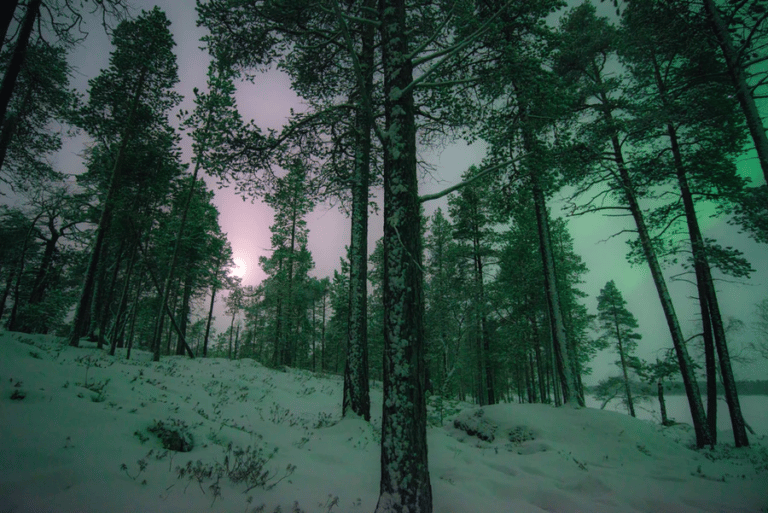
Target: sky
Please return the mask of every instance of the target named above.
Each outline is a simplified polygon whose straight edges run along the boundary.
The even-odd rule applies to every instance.
[[[575,249],[589,269],[580,288],[589,296],[584,300],[591,312],[596,313],[596,297],[609,279],[614,281],[627,302],[627,308],[637,317],[642,338],[637,353],[641,358],[653,360],[672,344],[655,288],[646,266],[630,266],[626,261],[626,236],[608,237],[625,229],[631,229],[631,218],[608,218],[594,214],[569,220],[568,225],[575,242]],[[734,317],[746,323],[744,329],[730,335],[732,354],[742,354],[740,348],[755,336],[751,328],[756,304],[768,295],[768,248],[757,244],[721,219],[701,217],[705,237],[714,237],[722,246],[731,246],[744,252],[756,271],[746,283],[718,282],[718,288],[721,310],[726,318]],[[244,285],[256,285],[265,277],[258,265],[258,258],[269,253],[273,211],[256,198],[244,200],[229,189],[217,190],[214,201],[220,212],[220,224],[230,240]],[[157,5],[167,13],[176,43],[180,82],[178,91],[186,98],[180,107],[192,111],[193,88],[205,89],[208,55],[199,48],[205,30],[196,26],[196,14],[193,0],[133,0],[136,11]],[[290,90],[290,81],[286,75],[273,71],[256,78],[254,83],[243,83],[238,87],[237,100],[244,120],[252,119],[262,128],[280,129],[291,109],[302,110],[301,100]],[[317,205],[308,218],[309,247],[315,262],[314,276],[332,276],[350,239],[348,218],[332,205]],[[461,174],[470,166],[480,164],[483,154],[482,145],[468,146],[461,141],[441,149],[422,149],[422,156],[436,167],[433,176],[422,177],[419,187],[420,194],[434,193],[459,182]],[[108,65],[110,42],[98,25],[91,22],[89,38],[72,56],[72,63],[79,71],[72,83],[85,93],[87,81]],[[677,271],[671,268],[666,275],[681,324],[687,338],[696,333],[697,303],[691,297],[696,292],[689,283],[669,280]],[[82,170],[82,162],[77,155],[82,151],[82,140],[74,138],[57,158],[62,170],[76,173]],[[613,363],[617,357],[609,352],[602,352],[594,362],[594,376],[586,379],[587,383],[618,372]],[[736,365],[737,379],[768,379],[768,365],[763,362]],[[739,168],[757,184],[763,182],[753,153],[745,156]],[[369,229],[369,249],[383,233],[382,216],[371,217]],[[553,217],[564,216],[561,198],[556,196],[550,204]],[[430,215],[438,206],[446,210],[447,198],[425,204],[426,215]],[[596,2],[598,14],[607,16],[613,12],[609,2]],[[217,325],[223,330],[227,324],[221,305],[217,309]],[[189,142],[183,145],[186,162],[190,160]],[[208,179],[209,186],[215,187],[215,181]],[[761,108],[768,110],[764,99]],[[199,315],[204,315],[202,304]]]
[[[361,513],[373,511],[379,495],[382,395],[381,386],[371,389],[371,422],[351,417],[341,419],[342,378],[293,369],[278,371],[249,360],[205,359],[170,356],[155,364],[149,351],[134,350],[129,361],[121,348],[113,358],[87,341],[73,349],[51,336],[0,332],[0,446],[0,511],[19,513],[101,512],[206,513],[216,511],[255,513],[261,504],[265,513],[294,511],[294,501],[306,513]],[[718,446],[713,450],[691,451],[694,434],[689,424],[661,427],[655,399],[638,408],[639,419],[615,411],[592,408],[555,408],[550,405],[509,403],[484,407],[453,401],[428,404],[427,446],[434,513],[540,513],[544,512],[645,513],[758,512],[768,505],[765,488],[768,465],[768,396],[745,396],[742,401],[745,416],[758,435],[750,436],[750,447],[734,451],[726,414],[720,410]],[[210,486],[214,479],[179,479],[177,468],[191,462],[201,467],[223,463],[228,444],[234,449],[260,449],[263,456],[278,451],[260,469],[269,472],[269,491],[259,486],[246,493],[246,483],[233,483],[225,474],[219,482],[221,496],[214,498]],[[192,447],[190,452],[167,452],[151,429],[160,421],[168,434],[173,426]],[[669,416],[685,423],[687,407],[684,396],[666,396]],[[486,439],[467,433],[471,426]]]

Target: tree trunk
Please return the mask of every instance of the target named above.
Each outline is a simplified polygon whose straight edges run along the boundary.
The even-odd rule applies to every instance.
[[[143,90],[148,69],[144,68],[141,73],[136,90],[133,97],[130,111],[112,171],[107,195],[96,232],[96,240],[92,249],[89,263],[77,308],[69,341],[69,346],[79,347],[79,338],[85,331],[87,327],[88,313],[90,309],[96,272],[99,264],[99,258],[115,204],[115,198],[122,173],[123,162],[130,136],[131,128]]]
[[[575,398],[574,405],[585,406],[578,403],[577,385],[574,379],[569,355],[567,339],[562,315],[562,311],[554,273],[554,263],[548,224],[548,215],[545,197],[536,170],[530,174],[537,222],[539,242],[549,315],[555,355],[564,405],[568,405]]]
[[[46,240],[44,254],[33,285],[29,300],[29,304],[38,304],[42,302],[45,296],[45,290],[47,286],[47,278],[52,266],[53,259],[58,241],[61,235],[55,226],[53,219],[50,219],[48,225],[51,236]]]
[[[232,360],[232,345],[234,329],[234,324],[237,313],[236,311],[233,311],[231,324],[230,327],[230,333],[228,345],[228,359]]]
[[[16,324],[19,305],[20,303],[20,285],[23,274],[27,250],[29,246],[29,242],[33,231],[37,222],[43,213],[39,213],[33,220],[23,242],[22,249],[17,266],[14,290],[14,301],[7,327],[8,331],[15,331],[17,328]]]
[[[766,182],[768,182],[768,138],[758,108],[747,83],[745,72],[740,63],[741,58],[740,54],[735,48],[727,26],[718,11],[714,0],[704,0],[704,9],[709,23],[717,39],[723,54],[730,77],[736,91],[736,95],[743,112],[757,152],[759,162]]]
[[[179,227],[176,236],[172,257],[166,278],[158,314],[159,321],[163,318],[163,312],[167,304],[170,285],[174,275],[186,223],[190,206],[195,193],[200,165],[199,158],[197,158],[190,184],[182,211]],[[153,361],[160,361],[159,344],[155,348],[153,356]],[[158,324],[158,330],[163,329],[161,320]],[[204,129],[207,130],[207,123]]]
[[[13,269],[9,269],[5,285],[2,296],[0,299],[0,319],[3,317],[5,308],[6,302],[12,286],[15,275]]]
[[[749,443],[743,418],[727,346],[727,342],[718,303],[716,292],[711,274],[711,270],[706,254],[705,243],[701,234],[690,189],[680,152],[675,129],[670,125],[668,130],[676,165],[677,176],[685,210],[694,261],[697,271],[697,279],[703,280],[703,288],[706,295],[705,307],[708,308],[708,316],[713,328],[715,345],[720,363],[721,374],[724,386],[727,404],[728,404],[736,447],[748,446]],[[713,445],[715,441],[715,432],[711,433]],[[713,395],[716,396],[716,387]]]
[[[706,421],[700,395],[698,384],[695,378],[693,367],[672,301],[645,222],[642,211],[637,200],[635,190],[624,160],[620,142],[617,133],[612,133],[610,139],[614,158],[619,174],[616,184],[623,193],[625,201],[634,219],[644,256],[648,264],[665,315],[680,369],[696,435],[697,446],[700,448],[713,443]],[[600,101],[600,109],[605,122],[610,126],[615,126],[611,110],[611,102],[603,89],[598,94]],[[596,85],[603,87],[599,77]]]
[[[20,72],[26,57],[26,53],[33,28],[41,6],[42,0],[30,0],[27,6],[25,15],[22,21],[14,50],[0,86],[0,125],[4,124],[9,104],[13,94],[18,76]],[[0,162],[0,168],[2,168],[2,162]]]
[[[326,359],[325,355],[326,323],[327,289],[325,289],[323,293],[322,316],[321,348],[321,373],[325,373],[325,363]]]
[[[217,259],[216,273],[214,276],[211,292],[211,300],[207,320],[203,346],[203,357],[207,357],[208,348],[208,344],[215,300],[216,292],[216,282],[220,268],[221,264],[221,258]]]
[[[180,316],[180,330],[184,337],[186,337],[188,321],[190,312],[190,304],[192,289],[193,274],[190,268],[188,266],[185,279],[183,295]],[[181,336],[176,346],[175,355],[184,355],[184,348],[181,342]]]
[[[367,23],[362,30],[362,50],[359,60],[362,69],[363,83],[358,85],[360,100],[356,115],[355,154],[354,174],[352,178],[352,208],[351,223],[349,316],[347,354],[344,377],[342,416],[346,416],[350,411],[369,422],[370,418],[370,406],[368,364],[367,318],[367,270],[368,256],[367,236],[372,119],[371,114],[362,98],[370,97],[373,86],[374,48],[374,27]],[[374,8],[375,3],[369,0],[366,7]]]
[[[14,13],[18,4],[18,0],[6,0],[0,8],[0,50],[4,45],[5,39],[8,29],[14,18]]]
[[[137,253],[136,242],[132,247],[127,269],[124,278],[123,291],[122,289],[118,310],[116,317],[115,324],[111,338],[109,354],[114,357],[118,343],[118,341],[122,336],[127,319],[126,316],[127,304],[131,280]]]
[[[432,513],[432,495],[427,458],[423,305],[421,265],[421,222],[417,177],[415,109],[412,89],[413,67],[409,55],[405,0],[381,0],[379,13],[383,63],[385,111],[384,154],[384,270],[383,285],[384,307],[384,370],[380,493],[375,513]]]
[[[614,319],[616,330],[616,336],[617,338],[621,364],[628,409],[631,416],[636,418],[632,397],[630,384],[629,380],[625,355],[625,351],[619,328],[619,322],[615,315]]]
[[[645,257],[650,269],[671,335],[682,377],[696,434],[697,446],[701,448],[713,444],[706,421],[697,382],[695,378],[693,367],[670,295],[652,244],[651,239],[635,194],[629,174],[624,165],[618,138],[614,136],[613,140],[614,152],[617,157],[621,183],[628,204],[638,230],[638,234]]]
[[[666,426],[670,424],[667,414],[665,402],[664,397],[664,391],[662,382],[659,380],[657,384],[658,392],[658,398],[660,407],[660,411],[662,420],[662,425]]]

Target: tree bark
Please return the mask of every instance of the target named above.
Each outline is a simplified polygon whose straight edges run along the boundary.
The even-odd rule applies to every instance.
[[[368,206],[371,147],[372,117],[363,99],[370,96],[373,86],[374,50],[374,27],[367,23],[362,30],[362,49],[359,60],[362,74],[362,84],[358,85],[360,100],[356,115],[355,138],[356,143],[354,173],[352,180],[352,201],[350,259],[350,282],[347,357],[345,366],[342,411],[342,416],[347,416],[350,411],[369,422],[370,408],[368,362],[367,321]],[[367,7],[373,8],[376,3],[367,0]]]
[[[659,405],[660,405],[660,410],[662,421],[662,425],[666,426],[670,424],[667,415],[666,406],[664,398],[664,391],[662,382],[659,380],[657,384]]]
[[[668,130],[676,163],[677,177],[683,201],[697,276],[697,280],[703,280],[703,290],[706,296],[705,306],[714,334],[714,342],[720,362],[720,368],[730,415],[736,447],[748,446],[749,444],[729,355],[726,337],[710,267],[706,254],[705,243],[701,234],[690,189],[680,152],[675,129],[670,125]],[[715,441],[715,432],[711,433],[713,444]],[[713,395],[717,396],[716,387]]]
[[[746,81],[745,71],[741,66],[739,53],[735,48],[727,26],[718,11],[714,0],[703,0],[705,12],[709,23],[717,39],[723,54],[730,77],[736,91],[736,95],[743,112],[758,155],[758,159],[766,182],[768,182],[768,136],[762,122],[760,114],[753,96]]]
[[[616,181],[635,222],[644,257],[648,263],[668,326],[680,369],[695,431],[698,448],[714,444],[707,425],[698,385],[690,356],[685,345],[685,340],[659,263],[640,207],[636,195],[633,184],[625,163],[618,135],[614,132],[610,138],[614,158],[619,174]],[[611,102],[602,88],[598,93],[600,104],[598,108],[607,126],[616,126],[611,111]],[[598,73],[596,83],[599,87],[603,86]]]
[[[8,331],[15,331],[17,328],[17,317],[20,300],[20,285],[23,274],[27,250],[28,250],[30,238],[37,222],[42,214],[42,212],[33,219],[25,237],[17,266],[15,283],[14,288],[14,296],[13,305],[7,327]]]
[[[4,45],[5,39],[8,29],[14,18],[14,13],[18,4],[18,0],[6,0],[0,8],[0,50]]]
[[[619,321],[614,314],[614,321],[615,325],[621,364],[627,402],[629,412],[632,417],[636,417],[632,397],[630,383],[629,381],[624,346],[619,327]]]
[[[384,370],[380,493],[375,513],[432,513],[432,495],[427,458],[424,341],[421,260],[421,219],[418,194],[416,148],[415,104],[412,91],[409,87],[413,79],[413,65],[409,55],[405,0],[381,0],[379,13],[383,63],[385,111],[384,154],[384,270],[383,274],[384,318]]]
[[[208,348],[208,344],[215,300],[217,285],[216,287],[217,282],[218,272],[220,271],[221,261],[221,257],[219,256],[216,266],[216,272],[213,280],[211,292],[211,300],[207,320],[203,346],[203,357],[207,357]]]
[[[704,329],[708,387],[708,423],[712,445],[716,442],[716,383],[714,379],[714,357],[711,353],[712,331],[714,335],[714,344],[717,351],[732,424],[736,447],[749,445],[729,356],[726,337],[710,267],[706,253],[706,249],[699,225],[676,130],[673,124],[667,123],[667,132],[670,142],[676,174],[682,198],[697,279],[697,285]],[[654,74],[658,90],[663,104],[667,106],[667,91],[657,62],[654,57]],[[718,14],[714,9],[710,15],[720,19]],[[710,323],[712,329],[708,334]]]
[[[585,406],[578,403],[578,387],[574,378],[570,361],[567,339],[562,314],[560,301],[555,279],[554,264],[548,222],[548,215],[545,197],[536,170],[530,174],[538,229],[539,246],[542,262],[548,308],[555,355],[564,405],[568,405],[575,397],[576,401],[573,405]]]
[[[118,341],[122,336],[127,319],[126,316],[127,304],[131,280],[136,259],[137,253],[137,247],[138,241],[132,244],[130,256],[127,269],[124,278],[123,288],[121,294],[118,310],[115,319],[115,327],[112,332],[111,337],[109,354],[114,357],[118,343]]]
[[[26,12],[21,25],[14,50],[0,86],[0,125],[4,124],[9,104],[13,94],[18,76],[25,60],[31,34],[36,19],[38,15],[42,0],[30,0],[27,6]],[[2,167],[2,162],[0,162],[0,167]]]

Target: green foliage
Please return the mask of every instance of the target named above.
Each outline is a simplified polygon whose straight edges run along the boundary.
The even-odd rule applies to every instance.
[[[597,299],[598,305],[598,314],[597,318],[602,335],[603,340],[612,342],[618,352],[620,343],[625,354],[631,354],[637,347],[637,340],[641,340],[641,335],[633,331],[639,326],[633,314],[626,309],[626,302],[612,279],[601,290]]]

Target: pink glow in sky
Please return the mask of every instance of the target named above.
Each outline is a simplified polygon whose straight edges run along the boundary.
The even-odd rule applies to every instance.
[[[596,309],[596,296],[608,280],[614,279],[628,303],[628,307],[638,319],[643,338],[637,354],[644,358],[654,358],[659,348],[671,346],[655,290],[645,267],[630,267],[624,258],[627,249],[624,236],[606,240],[612,234],[631,227],[629,218],[609,218],[593,215],[569,220],[569,226],[575,241],[575,248],[590,270],[581,289],[589,295],[584,301],[593,314]],[[220,212],[220,223],[232,246],[235,258],[247,269],[242,277],[245,285],[257,285],[265,276],[258,264],[259,256],[269,255],[273,211],[257,198],[252,202],[243,200],[228,189],[217,190],[214,202]],[[759,246],[720,219],[707,221],[705,236],[717,238],[721,244],[743,250],[757,270],[747,285],[720,283],[723,315],[739,318],[747,324],[747,330],[730,336],[735,346],[748,342],[752,336],[749,327],[755,304],[766,296],[768,288],[768,260],[765,246]],[[203,29],[196,27],[196,15],[193,2],[170,0],[135,0],[134,5],[148,10],[157,5],[166,11],[176,40],[180,79],[179,91],[185,98],[182,108],[192,110],[192,88],[205,89],[208,56],[199,49]],[[289,109],[303,110],[301,103],[291,90],[288,77],[281,73],[271,72],[239,88],[237,98],[244,120],[254,119],[260,127],[279,129],[289,114]],[[313,275],[332,276],[349,241],[349,220],[338,209],[319,204],[308,219],[309,247],[316,265]],[[424,179],[420,185],[421,194],[436,192],[454,184],[470,165],[480,163],[482,150],[460,142],[441,151],[422,154],[436,166],[435,177]],[[83,47],[73,55],[73,63],[81,72],[73,81],[83,93],[86,89],[86,79],[95,76],[108,62],[108,40],[97,24],[92,24],[92,33]],[[694,292],[689,283],[669,282],[678,314],[688,337],[697,332],[696,303],[689,298]],[[82,143],[69,143],[57,160],[64,170],[74,172],[83,165],[74,154],[82,151]],[[737,378],[766,379],[768,369],[741,367],[737,372]],[[382,234],[381,216],[372,216],[369,229],[369,249]],[[427,215],[447,203],[444,199],[424,205]],[[551,203],[553,217],[563,215],[557,197]],[[225,324],[223,309],[217,308],[218,323]],[[760,179],[758,172],[747,169],[751,161],[745,161],[745,171]],[[184,159],[190,160],[189,144],[184,142]],[[609,366],[615,357],[606,353],[602,358]],[[597,8],[610,10],[610,3],[600,3]],[[604,376],[598,371],[590,381]],[[209,187],[215,187],[214,181],[209,179]],[[675,273],[667,271],[667,279]]]

